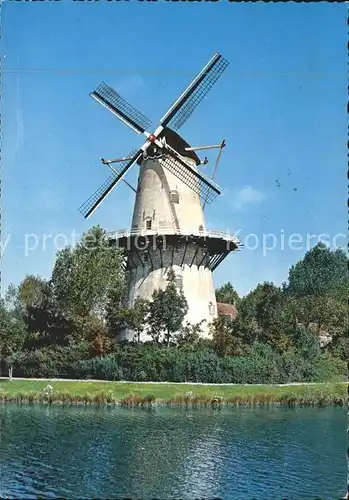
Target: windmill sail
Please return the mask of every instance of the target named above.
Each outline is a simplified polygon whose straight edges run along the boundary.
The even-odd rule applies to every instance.
[[[143,134],[148,138],[140,150],[132,152],[130,157],[120,164],[120,170],[113,173],[79,209],[85,218],[89,217],[123,177],[126,173],[137,161],[143,153],[147,156],[147,150],[155,145],[166,154],[161,154],[161,164],[182,181],[204,200],[204,205],[210,202],[221,193],[219,186],[206,176],[182,160],[182,156],[190,156],[188,152],[184,155],[177,147],[173,148],[161,140],[166,130],[172,130],[172,134],[182,126],[216,82],[228,65],[228,61],[217,53],[211,59],[182,94],[175,102],[161,120],[160,125],[153,133],[149,133],[151,126],[151,121],[125,100],[112,88],[103,82],[90,95],[132,129],[139,134]]]
[[[202,70],[194,79],[184,92],[171,107],[161,120],[162,126],[167,126],[177,131],[185,122],[213,86],[229,64],[227,60],[223,58],[220,54],[215,54],[205,67]]]
[[[139,158],[144,151],[141,149],[136,152],[132,151],[129,156],[131,159],[124,162],[120,164],[120,169],[118,173],[113,173],[92,195],[84,204],[82,204],[79,210],[85,218],[88,218],[96,209],[126,173]]]
[[[209,204],[212,201],[221,193],[219,186],[213,182],[202,173],[197,171],[185,162],[176,154],[170,150],[167,150],[165,155],[162,158],[162,162],[163,166],[184,183]]]
[[[151,125],[151,121],[119,95],[115,90],[103,82],[102,82],[96,90],[90,94],[96,101],[100,103],[108,109],[122,121],[135,131],[138,133],[144,133]]]

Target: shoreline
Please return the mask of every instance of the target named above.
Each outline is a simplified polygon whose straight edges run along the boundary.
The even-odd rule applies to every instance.
[[[87,379],[50,378],[38,378],[12,377],[12,381],[36,381],[59,382],[90,383],[113,384],[119,384],[160,385],[177,385],[206,386],[218,387],[222,386],[233,387],[268,387],[315,386],[333,384],[349,384],[349,380],[341,381],[317,382],[294,382],[283,384],[250,384],[228,383],[217,383],[195,382],[177,382],[155,381],[139,381],[117,380]],[[0,376],[0,381],[9,381],[9,378],[4,376]]]
[[[286,384],[221,384],[134,382],[82,380],[50,379],[11,379],[0,377],[0,403],[37,404],[72,406],[118,406],[131,407],[180,406],[188,407],[201,406],[223,407],[232,406],[269,406],[273,405],[293,407],[298,406],[345,406],[347,402],[347,382],[300,383]]]

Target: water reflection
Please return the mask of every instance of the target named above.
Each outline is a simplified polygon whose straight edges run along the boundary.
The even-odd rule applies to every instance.
[[[346,486],[345,431],[346,415],[344,409],[333,408],[285,409],[279,408],[214,410],[154,409],[69,408],[7,405],[0,408],[1,428],[0,462],[1,466],[0,496],[28,498],[47,497],[90,498],[131,497],[150,498],[154,497],[191,499],[197,497],[207,498],[217,496],[226,499],[266,498],[270,500],[283,498],[307,500],[317,497],[338,499],[342,496]]]

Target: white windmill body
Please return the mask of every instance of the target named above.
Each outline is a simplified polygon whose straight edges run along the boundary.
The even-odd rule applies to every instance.
[[[200,196],[163,166],[161,158],[148,158],[141,165],[131,229],[134,234],[148,235],[148,244],[146,250],[140,251],[143,247],[141,242],[131,253],[131,258],[135,265],[130,264],[129,271],[129,307],[133,304],[136,297],[151,299],[154,289],[163,288],[167,286],[167,272],[169,268],[173,269],[177,278],[177,284],[183,291],[188,303],[188,313],[186,319],[194,324],[204,320],[203,331],[207,333],[208,325],[216,314],[216,306],[215,295],[211,269],[204,267],[205,259],[205,248],[198,248],[194,238],[201,238],[205,228],[204,218]],[[196,170],[196,161],[191,157],[182,157],[183,161],[187,162]],[[156,239],[161,235],[158,240],[162,245],[161,252]]]
[[[231,235],[206,230],[203,207],[220,193],[219,187],[199,170],[201,162],[194,150],[219,147],[221,151],[225,143],[215,146],[191,148],[187,142],[175,132],[182,125],[215,82],[228,64],[220,55],[216,54],[194,80],[161,120],[160,125],[153,134],[148,133],[149,121],[119,96],[113,89],[103,84],[91,95],[135,131],[148,137],[145,143],[137,152],[133,152],[126,158],[101,162],[110,165],[114,163],[122,164],[113,174],[81,208],[85,218],[89,217],[130,168],[137,163],[140,167],[137,188],[133,189],[136,193],[131,229],[110,234],[110,244],[116,244],[124,250],[126,268],[128,273],[128,306],[132,306],[137,297],[151,300],[153,291],[167,286],[167,272],[171,267],[175,273],[177,286],[182,289],[188,303],[187,321],[194,324],[204,321],[202,325],[203,337],[209,334],[209,325],[217,314],[212,272],[229,253],[239,247],[239,241]],[[132,340],[134,333],[126,330],[121,338]],[[140,340],[148,340],[145,333]]]

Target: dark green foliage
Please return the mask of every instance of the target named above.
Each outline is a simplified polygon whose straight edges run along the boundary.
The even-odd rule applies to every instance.
[[[321,350],[317,337],[316,333],[312,330],[301,325],[296,326],[289,330],[289,336],[295,349],[306,359],[314,359],[320,354]]]
[[[118,287],[114,289],[109,291],[105,309],[105,318],[108,328],[112,335],[117,336],[122,330],[128,326],[129,309],[125,307],[126,297],[126,287]],[[126,275],[123,280],[126,281]]]
[[[133,331],[135,335],[135,339],[139,342],[141,333],[146,329],[150,306],[150,301],[137,297],[132,308],[123,307],[122,305],[109,302],[107,309],[107,320],[110,331],[117,336],[123,329],[129,329]]]
[[[68,347],[47,347],[40,349],[31,350],[27,351],[17,352],[13,359],[14,375],[19,377],[52,378],[68,378],[73,374],[72,367],[75,362],[89,357],[89,347],[87,343],[81,343],[79,344],[74,344]]]
[[[106,237],[106,232],[97,225],[83,235],[81,242],[75,247],[68,247],[58,252],[52,275],[52,286],[56,298],[62,311],[69,316],[86,318],[90,314],[102,315],[110,294],[114,293],[115,289],[124,289],[124,278],[122,268],[122,255],[120,249],[110,246]]]
[[[281,311],[285,301],[281,289],[270,283],[266,282],[261,285],[258,285],[255,291],[256,295],[255,310],[256,319],[259,326],[266,332],[273,332],[280,329],[281,323],[280,319]]]
[[[72,320],[67,319],[61,311],[54,296],[51,284],[37,276],[27,275],[17,289],[12,288],[12,306],[15,314],[20,313],[26,325],[28,334],[25,341],[24,349],[38,348],[53,344],[58,345],[67,345],[69,337],[73,330],[73,324]]]
[[[335,334],[333,340],[327,348],[327,351],[334,356],[345,361],[349,363],[349,327],[343,329]]]
[[[294,266],[291,267],[289,274],[289,283],[284,287],[287,293],[296,297],[302,297],[312,295],[320,296],[329,295],[339,298],[345,296],[347,297],[349,280],[348,275],[348,262],[344,250],[339,250],[331,251],[327,246],[322,243],[318,243],[315,247],[306,253],[305,257]]]
[[[46,349],[21,353],[17,358],[14,367],[14,376],[35,377],[89,378],[103,380],[190,382],[225,383],[279,383],[334,380],[345,376],[346,370],[344,362],[339,362],[330,357],[323,355],[309,361],[293,350],[279,355],[265,344],[254,344],[244,356],[218,356],[212,348],[198,348],[194,350],[178,349],[174,347],[159,347],[149,344],[139,344],[120,347],[113,353],[105,356],[88,359],[86,351],[70,350],[66,348]]]
[[[217,302],[225,303],[229,304],[238,305],[240,299],[238,294],[230,282],[227,282],[227,283],[223,285],[219,288],[216,291],[216,298]]]
[[[160,289],[153,291],[152,300],[149,305],[149,317],[148,321],[150,333],[154,341],[159,343],[161,339],[169,346],[172,335],[181,329],[184,318],[188,310],[188,305],[182,290],[177,290],[175,283],[176,277],[174,271],[170,269],[167,276],[168,283],[165,289]]]
[[[281,289],[277,287],[272,283],[265,282],[260,284],[251,292],[245,297],[240,300],[238,311],[238,317],[234,327],[244,344],[250,345],[256,342],[268,343],[281,352],[287,350],[290,346],[290,342],[284,331],[285,325],[283,318],[286,300]]]
[[[18,314],[6,307],[6,302],[2,299],[0,299],[0,366],[2,371],[5,367],[8,368],[10,379],[12,375],[12,371],[13,359],[17,352],[20,352],[23,348],[27,334],[24,321]]]
[[[178,334],[174,338],[174,343],[180,348],[184,348],[189,346],[193,346],[198,344],[200,339],[200,335],[202,332],[202,327],[206,320],[202,320],[202,321],[196,324],[192,324],[187,321]]]
[[[230,317],[224,316],[219,316],[212,321],[211,330],[214,348],[216,353],[220,356],[238,356],[243,354],[245,348],[237,323],[233,322]]]

